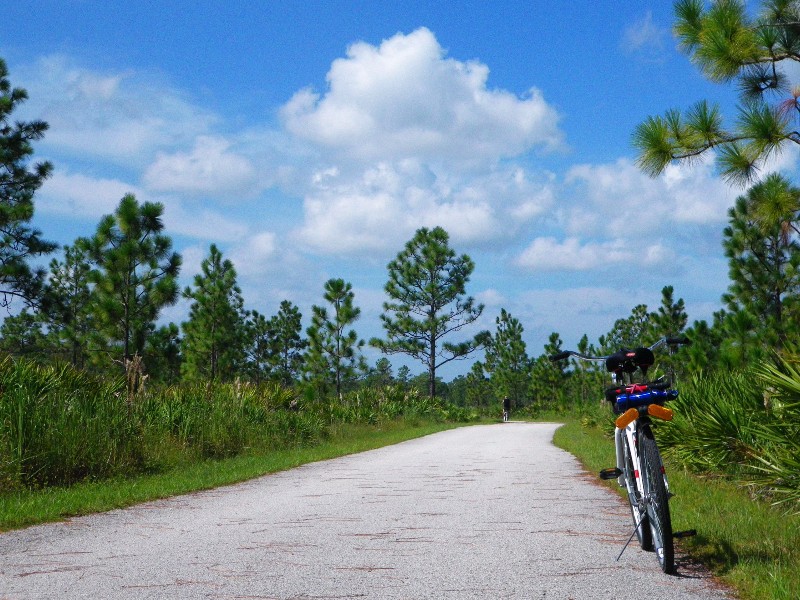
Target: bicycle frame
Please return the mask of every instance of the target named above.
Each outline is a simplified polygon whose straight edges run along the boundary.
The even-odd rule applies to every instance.
[[[623,437],[627,439],[628,447],[633,448],[637,427],[637,423],[635,420],[623,429],[615,428],[615,434],[614,438],[615,442],[616,464],[618,469],[623,472],[617,480],[620,487],[625,487],[624,474],[624,462]],[[641,472],[641,467],[637,451],[631,458],[634,470],[637,473]],[[640,478],[636,476],[637,488],[642,493]]]
[[[642,468],[638,446],[637,438],[640,425],[645,417],[641,417],[632,421],[621,430],[618,426],[615,430],[615,448],[617,467],[619,470],[624,472],[624,460],[623,438],[627,441],[628,447],[632,449],[631,456],[633,467],[635,473],[634,478],[637,490],[642,498],[645,494],[642,478],[638,475],[642,472]],[[669,482],[665,471],[662,465],[661,469],[667,494],[669,494]],[[620,487],[625,487],[624,477],[624,473],[617,479]]]

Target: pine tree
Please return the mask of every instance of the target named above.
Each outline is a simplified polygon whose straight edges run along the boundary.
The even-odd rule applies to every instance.
[[[760,329],[758,319],[747,310],[738,309],[734,311],[725,311],[720,323],[723,335],[719,350],[719,363],[722,368],[729,370],[743,370],[765,357],[767,351],[759,334]]]
[[[132,194],[127,194],[122,199],[114,214],[103,217],[89,245],[89,255],[96,266],[91,275],[97,301],[96,306],[99,327],[112,346],[121,351],[123,361],[128,361],[136,354],[143,356],[148,335],[154,330],[156,321],[162,309],[175,303],[178,296],[177,278],[181,263],[180,255],[172,252],[172,240],[162,233],[163,225],[161,218],[164,208],[162,204],[146,202],[141,206]]]
[[[194,289],[187,287],[184,291],[183,296],[192,301],[188,321],[182,324],[184,335],[181,346],[183,361],[181,368],[185,378],[229,381],[235,377],[243,362],[245,341],[245,315],[241,293],[237,283],[237,273],[231,261],[223,258],[216,245],[211,244],[209,256],[201,263],[201,273],[194,277]]]
[[[355,330],[345,331],[360,317],[360,309],[354,305],[354,295],[351,284],[341,279],[330,279],[325,284],[324,298],[330,305],[332,311],[330,315],[327,308],[316,305],[312,306],[312,322],[307,331],[309,347],[306,356],[305,368],[311,379],[324,391],[332,384],[338,398],[341,398],[344,387],[355,380],[356,374],[363,360],[360,351],[365,342],[359,339]]]
[[[615,352],[621,348],[634,348],[645,345],[649,345],[649,339],[652,328],[652,314],[648,312],[648,306],[641,304],[634,307],[629,317],[615,321],[613,328],[605,337],[605,344],[603,350],[609,353]]]
[[[794,200],[795,206],[800,195],[800,189],[794,188],[781,175],[771,175],[764,181],[752,187],[745,196],[740,196],[729,212],[729,226],[725,228],[723,244],[729,262],[731,285],[723,298],[732,314],[743,310],[754,318],[762,345],[775,347],[780,350],[786,343],[789,332],[795,330],[800,290],[800,248],[796,231],[787,223],[794,223],[795,213],[792,209],[769,220],[760,219],[760,213],[775,195],[786,195]]]
[[[496,407],[499,413],[502,396],[498,395],[497,391],[487,376],[483,362],[475,361],[466,377],[466,404],[478,408],[485,408]]]
[[[721,311],[715,314],[711,327],[706,320],[695,321],[685,333],[692,343],[680,350],[683,358],[682,366],[684,371],[688,373],[698,374],[709,371],[720,365],[720,350],[723,343],[723,333],[720,316],[725,312]]]
[[[409,384],[412,377],[410,369],[407,365],[401,365],[397,372],[397,381],[403,388],[407,388]]]
[[[87,363],[92,338],[97,328],[94,312],[94,298],[91,281],[92,266],[88,254],[88,240],[79,237],[72,246],[64,246],[64,260],[53,259],[50,264],[50,277],[46,292],[49,308],[45,316],[50,335],[55,337],[58,345],[66,347],[72,365],[82,369]]]
[[[392,301],[384,303],[381,318],[386,335],[386,340],[374,338],[369,342],[386,354],[404,353],[424,363],[428,372],[428,393],[433,399],[436,395],[436,372],[439,367],[454,360],[463,359],[486,342],[489,332],[481,332],[472,339],[456,344],[443,341],[445,337],[475,322],[481,315],[484,307],[465,295],[465,289],[475,265],[467,255],[457,256],[449,246],[449,236],[440,226],[430,230],[421,227],[387,268],[390,276],[384,290]]]
[[[376,385],[381,386],[387,386],[392,384],[394,380],[392,372],[392,366],[390,361],[385,357],[381,357],[376,362],[374,372]]]
[[[564,361],[551,362],[549,357],[561,352],[563,343],[558,333],[553,331],[544,347],[544,353],[533,361],[531,365],[530,390],[529,394],[539,406],[558,405],[565,399],[565,389],[566,373]]]
[[[308,345],[308,341],[302,338],[302,315],[297,307],[287,300],[283,300],[280,305],[278,313],[270,319],[270,327],[273,334],[269,361],[273,377],[284,385],[289,386],[299,378],[303,369],[304,357],[304,351]]]
[[[662,298],[658,310],[650,315],[650,329],[648,333],[649,339],[645,340],[645,344],[650,344],[664,337],[678,337],[683,333],[688,321],[688,316],[685,311],[685,304],[683,299],[674,300],[674,288],[666,285],[662,290]],[[657,364],[661,372],[668,375],[673,381],[676,374],[682,377],[686,371],[685,365],[688,349],[684,346],[677,350],[677,354],[672,354],[674,348],[670,347],[669,352],[660,353],[657,357]]]
[[[53,358],[53,354],[58,348],[52,344],[53,340],[44,330],[43,321],[38,313],[32,312],[26,308],[16,315],[10,315],[5,318],[0,326],[0,351],[8,354],[42,362],[50,362]]]
[[[270,375],[275,334],[271,320],[257,311],[253,310],[248,313],[244,328],[246,337],[245,358],[245,370],[248,378],[257,384],[268,379]]]
[[[490,374],[492,383],[499,397],[507,396],[515,407],[523,406],[526,400],[530,367],[530,360],[526,351],[526,345],[522,338],[524,330],[519,320],[511,316],[505,309],[501,309],[501,313],[496,319],[497,328],[495,333],[487,344],[485,352],[485,370]]]
[[[381,357],[376,362],[373,368],[364,363],[365,370],[362,377],[363,384],[367,387],[373,387],[380,388],[392,385],[395,381],[392,371],[392,366],[390,361],[385,357]]]
[[[179,326],[174,323],[170,323],[157,328],[148,338],[145,367],[148,374],[153,381],[169,384],[176,384],[180,378],[182,359],[180,350],[181,346],[180,331]]]
[[[708,6],[706,0],[680,0],[674,3],[676,18],[674,30],[681,47],[709,80],[721,83],[736,82],[740,95],[738,120],[732,127],[725,127],[719,107],[702,100],[683,114],[678,110],[670,110],[662,117],[651,117],[638,126],[634,134],[634,144],[639,150],[638,164],[647,174],[659,175],[671,162],[691,160],[713,148],[720,170],[727,179],[740,183],[752,181],[766,160],[788,145],[800,144],[797,121],[800,116],[800,97],[795,82],[790,81],[791,70],[782,66],[800,61],[800,4],[795,0],[763,0],[757,17],[753,17],[742,0],[715,0]]]
[[[572,393],[584,401],[595,399],[599,399],[601,404],[606,401],[599,392],[606,381],[604,365],[597,362],[572,359],[571,362],[573,369],[569,376]],[[589,341],[588,336],[584,333],[577,345],[577,351],[583,355],[596,356],[599,352]],[[605,340],[604,336],[601,336],[601,345]]]
[[[681,334],[687,325],[688,320],[688,316],[685,311],[685,304],[683,299],[674,300],[674,290],[673,286],[665,286],[662,290],[662,297],[661,304],[655,313],[651,314],[651,335],[653,342],[662,337],[669,336],[677,336]]]
[[[27,160],[33,153],[32,142],[42,139],[48,126],[44,121],[11,122],[11,115],[28,97],[25,89],[11,88],[6,63],[0,58],[0,305],[6,308],[14,297],[20,298],[29,305],[39,301],[45,275],[44,269],[32,270],[28,264],[28,259],[54,251],[56,244],[42,240],[40,231],[29,226],[34,214],[33,196],[53,170],[49,162],[36,163],[29,169]]]

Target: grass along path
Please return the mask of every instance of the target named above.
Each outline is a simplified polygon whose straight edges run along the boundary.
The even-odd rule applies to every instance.
[[[692,556],[701,560],[725,583],[735,588],[743,599],[795,600],[800,597],[800,515],[788,515],[762,502],[753,501],[745,489],[721,480],[698,477],[667,463],[670,486],[675,495],[669,502],[674,530],[697,529],[697,537],[680,540],[680,546]],[[583,428],[579,422],[568,422],[555,433],[554,443],[579,458],[589,472],[595,473],[614,464],[613,440],[597,428]],[[605,482],[611,488],[621,492],[615,482]]]
[[[81,483],[67,488],[46,488],[42,490],[0,494],[0,532],[46,522],[62,520],[69,517],[116,509],[147,501],[235,483],[309,463],[381,447],[420,437],[458,426],[451,423],[434,422],[409,424],[399,421],[373,426],[333,426],[331,438],[312,446],[275,451],[264,455],[241,456],[229,459],[188,464],[166,472],[130,478]]]

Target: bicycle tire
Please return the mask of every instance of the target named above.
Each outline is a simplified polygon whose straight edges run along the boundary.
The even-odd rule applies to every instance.
[[[653,551],[653,539],[647,514],[643,507],[643,503],[636,484],[635,474],[631,457],[631,451],[627,436],[623,435],[623,475],[632,517],[633,523],[636,528],[636,536],[641,548],[646,551]]]
[[[644,425],[640,427],[639,448],[642,466],[642,478],[645,495],[644,499],[654,547],[660,567],[665,574],[674,573],[674,546],[667,491],[664,477],[663,464],[650,426]]]

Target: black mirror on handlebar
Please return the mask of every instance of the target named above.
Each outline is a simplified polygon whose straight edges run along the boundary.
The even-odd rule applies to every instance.
[[[551,355],[549,358],[550,361],[554,362],[568,358],[568,357],[573,353],[569,351],[565,351],[554,355]]]

